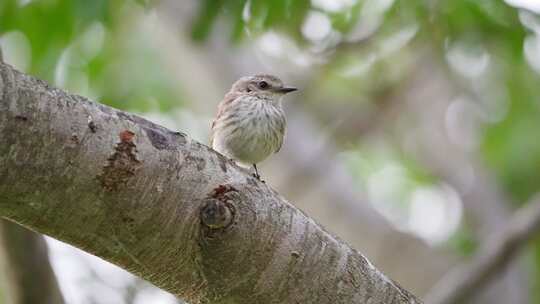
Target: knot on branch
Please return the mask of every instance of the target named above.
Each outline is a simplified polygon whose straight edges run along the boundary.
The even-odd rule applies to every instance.
[[[225,228],[231,224],[233,220],[233,213],[230,208],[227,204],[216,199],[208,199],[201,210],[201,220],[203,224],[209,228],[214,229],[220,229]]]
[[[205,201],[201,209],[200,216],[202,224],[211,229],[222,229],[226,228],[232,224],[234,219],[235,213],[234,205],[232,203],[234,197],[232,195],[238,191],[231,186],[227,186],[221,185],[213,190]]]

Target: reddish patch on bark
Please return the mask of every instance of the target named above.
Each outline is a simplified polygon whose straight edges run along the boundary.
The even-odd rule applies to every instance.
[[[120,138],[122,143],[131,143],[135,135],[136,134],[131,131],[127,130],[123,130],[119,135]]]
[[[136,171],[140,168],[141,162],[137,159],[136,154],[137,150],[133,140],[135,133],[128,130],[124,130],[119,135],[121,141],[115,146],[115,151],[108,159],[108,163],[103,169],[103,171],[97,178],[106,191],[115,191],[126,185],[130,178],[135,175]]]
[[[212,191],[210,195],[211,198],[220,199],[224,197],[228,192],[238,192],[238,190],[233,187],[229,185],[220,185]]]

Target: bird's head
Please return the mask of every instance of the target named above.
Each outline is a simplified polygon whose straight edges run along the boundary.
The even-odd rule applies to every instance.
[[[285,86],[281,80],[276,76],[265,74],[258,74],[258,75],[243,77],[234,83],[231,89],[231,92],[261,97],[261,98],[279,101],[284,94],[298,90],[295,87]]]

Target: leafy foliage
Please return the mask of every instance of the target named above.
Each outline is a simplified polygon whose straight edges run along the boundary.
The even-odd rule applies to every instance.
[[[32,1],[25,5],[21,5],[20,1],[14,0],[2,0],[0,4],[0,35],[8,31],[16,30],[22,32],[30,42],[32,55],[30,72],[41,75],[48,79],[52,79],[55,64],[65,47],[92,23],[98,21],[110,27],[113,20],[112,16],[121,3],[117,1],[98,0],[94,1],[76,1],[62,0]]]
[[[0,35],[13,31],[24,34],[31,47],[31,54],[28,72],[68,89],[92,97],[119,108],[142,111],[157,110],[169,110],[172,106],[181,104],[180,92],[163,71],[165,63],[160,61],[158,53],[147,42],[148,38],[143,32],[136,36],[132,36],[132,29],[138,28],[145,11],[132,0],[109,1],[105,0],[88,1],[82,0],[49,0],[31,1],[26,4],[16,0],[0,0]],[[148,1],[136,1],[145,5],[149,6]]]

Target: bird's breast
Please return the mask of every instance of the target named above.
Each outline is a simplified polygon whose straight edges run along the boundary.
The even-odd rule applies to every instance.
[[[231,104],[231,106],[221,119],[215,129],[214,148],[219,151],[228,156],[239,161],[252,164],[260,162],[276,151],[281,146],[285,129],[285,117],[282,109],[280,105],[265,101],[249,101],[236,104]]]

